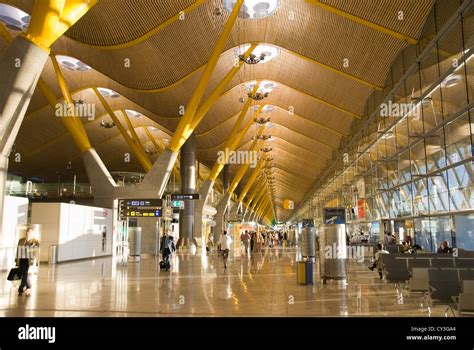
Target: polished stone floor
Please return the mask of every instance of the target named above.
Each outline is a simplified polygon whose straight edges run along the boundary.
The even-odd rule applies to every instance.
[[[378,274],[367,269],[369,262],[349,261],[347,283],[329,280],[326,285],[318,281],[313,285],[305,286],[296,284],[295,262],[300,259],[298,251],[292,248],[267,248],[263,252],[247,255],[238,250],[231,253],[226,271],[223,267],[223,263],[217,253],[208,254],[199,250],[194,254],[181,252],[175,255],[172,261],[172,270],[167,272],[159,270],[157,258],[144,258],[138,263],[119,264],[111,258],[106,258],[53,265],[41,265],[38,273],[31,276],[33,286],[31,296],[17,296],[17,286],[6,280],[6,273],[0,274],[0,316],[118,316],[269,316],[429,316],[428,311],[420,306],[421,295],[409,295],[408,291],[379,279]],[[444,307],[440,306],[431,309],[431,316],[443,316]]]

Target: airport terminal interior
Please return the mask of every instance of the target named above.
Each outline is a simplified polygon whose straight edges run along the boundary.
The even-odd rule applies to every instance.
[[[285,316],[460,317],[474,315],[474,0],[0,0],[0,317],[153,316]]]

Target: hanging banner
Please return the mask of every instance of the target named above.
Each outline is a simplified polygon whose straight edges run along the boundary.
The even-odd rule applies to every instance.
[[[365,214],[366,216],[365,209],[365,200],[363,199],[358,199],[357,202],[357,215],[359,219],[365,219]]]
[[[324,223],[327,224],[345,224],[345,208],[324,208],[323,211]]]
[[[356,183],[357,197],[361,199],[365,198],[365,182],[364,178],[360,178]]]

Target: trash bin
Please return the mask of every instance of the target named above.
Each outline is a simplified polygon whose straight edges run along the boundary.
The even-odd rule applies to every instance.
[[[347,275],[347,269],[346,265],[347,261],[346,235],[345,228],[345,224],[326,224],[320,236],[320,272],[323,283],[325,283],[327,279],[345,280]]]
[[[316,229],[313,227],[306,227],[302,229],[302,256],[305,258],[314,258],[316,254],[315,253]]]
[[[298,261],[297,264],[297,283],[304,285],[313,284],[313,261],[307,260],[305,261]]]
[[[57,247],[56,245],[52,245],[49,247],[48,264],[56,264],[57,262]]]
[[[129,227],[129,241],[130,251],[129,255],[130,259],[134,261],[138,261],[140,260],[141,250],[141,238],[142,228],[140,227]]]

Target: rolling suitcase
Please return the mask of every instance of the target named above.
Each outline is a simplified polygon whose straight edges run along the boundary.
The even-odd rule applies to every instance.
[[[165,261],[161,261],[159,262],[160,268],[161,269],[169,270],[170,266],[170,265],[169,261],[167,264]]]

